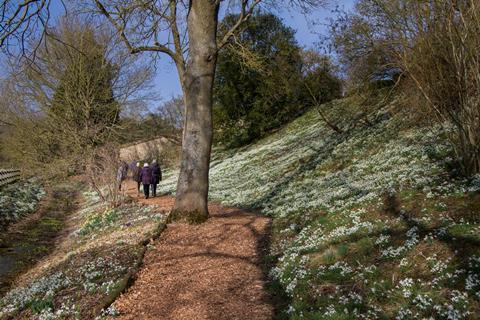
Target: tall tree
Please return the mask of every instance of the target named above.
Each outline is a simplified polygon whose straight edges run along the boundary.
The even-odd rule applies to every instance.
[[[120,104],[114,99],[113,82],[117,69],[106,57],[106,47],[98,43],[93,32],[88,29],[78,35],[77,41],[78,51],[71,52],[66,67],[56,88],[48,114],[58,123],[62,123],[68,127],[71,134],[82,136],[82,140],[86,145],[97,146],[104,141],[109,129],[117,123],[120,111]]]
[[[95,0],[98,9],[117,29],[131,53],[137,53],[147,51],[168,54],[176,64],[184,96],[185,110],[185,121],[183,135],[181,167],[177,185],[176,201],[171,215],[172,219],[179,219],[195,222],[204,221],[208,216],[209,169],[212,138],[212,121],[213,87],[218,51],[225,46],[231,37],[241,31],[241,27],[251,16],[262,0],[242,0],[237,2],[239,11],[236,22],[221,37],[217,37],[218,21],[221,3],[233,10],[236,2],[229,3],[221,0],[165,1],[131,0],[121,4]],[[318,4],[321,0],[306,0],[304,1],[290,1],[304,6]]]
[[[244,27],[243,32],[230,40],[224,50],[220,52],[217,67],[217,72],[215,80],[215,93],[214,120],[216,140],[228,146],[235,147],[248,143],[262,135],[269,130],[282,124],[294,117],[301,109],[298,101],[301,84],[301,72],[302,60],[300,54],[301,50],[295,39],[295,33],[293,29],[284,25],[281,19],[270,13],[259,13],[253,16]],[[224,18],[220,27],[220,33],[231,28],[238,18],[235,14]]]
[[[249,18],[262,0],[223,1],[219,0],[133,0],[119,1],[83,0],[83,4],[94,4],[97,12],[104,16],[117,30],[119,35],[131,53],[150,52],[167,55],[175,62],[184,94],[185,120],[183,136],[181,168],[177,186],[177,195],[171,217],[189,221],[204,221],[208,216],[208,208],[207,204],[209,183],[208,178],[212,137],[212,121],[213,83],[218,52]],[[238,20],[221,38],[217,38],[218,21],[221,4],[231,10],[239,9]],[[304,7],[321,4],[324,0],[290,0],[290,2]],[[15,9],[9,11],[15,13]]]
[[[87,160],[92,159],[95,149],[107,142],[114,143],[118,135],[118,120],[120,108],[128,104],[131,93],[147,79],[150,72],[134,61],[135,57],[114,48],[109,30],[104,29],[100,30],[86,23],[75,20],[64,22],[48,32],[56,38],[47,38],[37,50],[34,64],[25,61],[12,65],[12,69],[2,84],[2,99],[0,107],[4,111],[1,121],[12,123],[5,135],[5,148],[8,152],[9,158],[20,166],[37,174],[56,175],[82,170],[87,166]]]

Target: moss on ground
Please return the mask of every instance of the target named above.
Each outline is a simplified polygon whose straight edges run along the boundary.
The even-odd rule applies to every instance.
[[[169,215],[167,223],[176,222],[184,222],[190,224],[200,224],[208,220],[208,215],[202,212],[196,211],[186,212],[179,210],[172,210]]]

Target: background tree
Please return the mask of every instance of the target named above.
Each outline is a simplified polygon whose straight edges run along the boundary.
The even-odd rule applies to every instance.
[[[269,13],[257,13],[246,24],[241,34],[231,39],[219,55],[216,74],[214,95],[215,99],[214,110],[215,137],[217,142],[228,147],[238,147],[261,137],[271,130],[285,124],[312,106],[317,107],[326,102],[342,96],[342,83],[336,75],[336,70],[329,58],[320,54],[313,50],[301,50],[295,39],[295,32],[274,15]],[[220,27],[220,31],[229,29],[237,16],[226,16]]]
[[[183,97],[177,96],[172,98],[164,103],[158,108],[158,112],[165,121],[171,126],[174,131],[174,135],[179,136],[181,131],[184,126],[185,112],[183,101]]]
[[[102,145],[107,142],[115,141],[114,131],[119,122],[120,106],[113,93],[113,82],[118,68],[108,61],[106,55],[106,46],[98,43],[92,30],[86,29],[77,36],[76,48],[68,54],[65,68],[53,95],[51,104],[48,108],[47,118],[56,124],[54,132],[59,139],[57,145],[62,147],[61,155],[77,152],[80,150],[93,149]]]
[[[306,99],[304,103],[311,106],[313,102],[316,104],[321,104],[341,97],[343,86],[341,79],[337,75],[338,71],[336,67],[328,56],[323,55],[312,49],[302,51],[302,62],[303,90],[309,92],[304,92],[300,95]]]
[[[138,114],[131,114],[120,119],[122,131],[121,138],[122,143],[130,143],[155,139],[161,137],[166,137],[180,145],[181,140],[184,116],[184,109],[183,98],[179,96],[166,101],[156,108],[146,112]]]
[[[95,30],[87,24],[76,21],[63,24],[50,32],[55,38],[47,38],[43,45],[37,49],[35,64],[25,62],[19,65],[13,65],[11,74],[3,83],[6,94],[3,102],[8,120],[12,123],[4,140],[11,161],[34,173],[46,175],[65,175],[75,172],[83,172],[89,161],[94,160],[96,149],[106,143],[116,143],[121,133],[118,118],[122,106],[128,105],[128,100],[135,88],[148,79],[151,74],[140,65],[136,64],[131,55],[125,56],[122,51],[113,49],[108,30]]]
[[[247,22],[240,35],[230,38],[224,50],[219,54],[215,82],[215,94],[214,117],[216,140],[230,147],[238,147],[264,135],[267,131],[277,127],[299,114],[302,109],[298,99],[301,88],[301,70],[302,66],[301,55],[301,50],[296,41],[294,30],[284,25],[282,21],[274,15],[269,13],[257,13]],[[220,35],[230,29],[239,18],[235,15],[225,17],[220,27]]]
[[[302,75],[300,95],[300,104],[307,107],[315,107],[321,118],[330,128],[340,134],[343,130],[336,125],[333,120],[329,119],[326,115],[323,104],[330,101],[342,97],[343,83],[337,75],[337,71],[330,58],[320,54],[314,50],[306,50],[302,52]]]

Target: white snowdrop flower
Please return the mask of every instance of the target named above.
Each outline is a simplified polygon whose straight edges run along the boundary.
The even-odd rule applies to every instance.
[[[388,243],[390,239],[390,235],[385,235],[383,234],[379,236],[375,242],[375,244],[379,245],[382,244]]]
[[[411,319],[412,315],[413,315],[412,312],[408,309],[402,309],[404,308],[400,309],[395,318],[396,320]]]
[[[293,314],[295,312],[295,308],[291,305],[290,305],[287,310],[287,312],[286,310],[287,314]]]
[[[418,295],[417,295],[413,301],[413,302],[416,306],[422,310],[426,310],[430,307],[432,306],[433,301],[429,296],[420,294]]]
[[[335,305],[329,305],[326,309],[324,313],[325,316],[332,316],[336,314],[337,312],[334,306]]]

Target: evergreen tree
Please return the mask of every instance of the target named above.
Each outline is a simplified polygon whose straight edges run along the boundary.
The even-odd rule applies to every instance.
[[[231,41],[226,49],[220,53],[218,58],[214,91],[215,102],[214,107],[214,124],[216,140],[230,146],[238,146],[248,143],[264,134],[269,130],[279,126],[299,114],[301,108],[297,101],[301,85],[301,50],[294,37],[294,30],[284,25],[281,19],[272,14],[259,13],[251,18],[242,33]],[[237,19],[234,15],[225,17],[219,31],[228,30]]]
[[[86,30],[80,36],[78,50],[69,50],[65,64],[65,69],[54,94],[49,114],[58,124],[58,129],[67,135],[75,135],[80,145],[96,146],[102,143],[111,129],[118,121],[120,107],[114,97],[112,82],[116,72],[115,67],[106,59],[105,47],[96,42],[92,31]]]

